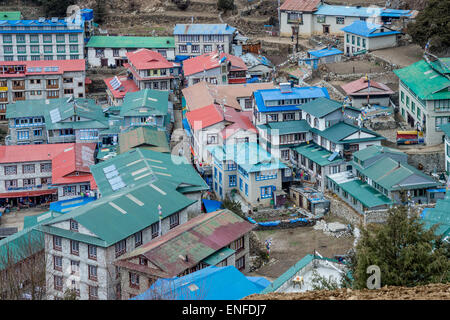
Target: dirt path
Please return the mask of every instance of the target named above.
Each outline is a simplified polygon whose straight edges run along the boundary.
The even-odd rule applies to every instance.
[[[419,45],[410,45],[384,49],[372,51],[372,55],[373,55],[401,67],[405,67],[418,61],[422,59],[423,54],[423,50]]]
[[[1,222],[0,226],[3,227],[17,227],[19,232],[23,229],[24,223],[24,217],[36,215],[48,211],[48,208],[38,207],[34,208],[32,208],[17,210],[15,210],[9,213],[5,214],[3,214],[1,218]]]

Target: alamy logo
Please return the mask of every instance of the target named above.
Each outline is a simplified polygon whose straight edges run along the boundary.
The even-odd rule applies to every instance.
[[[366,284],[368,289],[379,289],[381,286],[381,271],[378,265],[371,265],[367,268],[366,273],[371,275],[367,278],[367,280]]]

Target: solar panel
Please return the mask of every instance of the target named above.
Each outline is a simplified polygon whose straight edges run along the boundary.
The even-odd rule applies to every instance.
[[[113,178],[119,175],[119,174],[117,170],[115,170],[110,172],[109,172],[105,174],[105,176],[108,180]]]
[[[35,70],[34,67],[31,67],[26,70],[31,73],[36,71],[33,70]]]
[[[37,72],[42,72],[42,67],[36,67],[35,70]]]
[[[112,165],[108,166],[104,168],[103,169],[103,170],[105,174],[114,170],[116,170],[116,169],[115,165]]]
[[[116,75],[110,82],[110,84],[114,90],[116,90],[122,86],[120,85],[122,85],[120,81],[117,77]]]
[[[52,68],[50,67],[44,67],[44,71],[47,72],[53,71],[52,70]]]
[[[59,67],[57,66],[53,66],[55,67],[51,67],[52,71],[53,71],[57,72],[59,69]]]
[[[50,115],[52,123],[53,123],[57,122],[61,120],[61,116],[58,108],[56,108],[50,111]]]

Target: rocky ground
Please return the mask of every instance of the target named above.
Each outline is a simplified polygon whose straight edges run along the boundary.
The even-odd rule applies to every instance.
[[[311,291],[303,293],[291,293],[287,294],[281,293],[273,293],[262,295],[254,294],[243,299],[246,300],[446,300],[450,299],[450,284],[429,284],[431,285],[412,287],[399,287],[389,286],[383,287],[377,290],[371,290],[367,289],[361,290],[342,289],[330,291],[326,290],[315,291]]]

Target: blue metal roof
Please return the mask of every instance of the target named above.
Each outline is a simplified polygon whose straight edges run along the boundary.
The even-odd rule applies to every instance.
[[[288,111],[298,111],[301,104],[293,105],[271,106],[266,106],[265,103],[267,101],[279,100],[292,99],[313,99],[321,97],[329,98],[328,92],[326,88],[318,87],[291,87],[292,91],[288,92],[282,93],[280,89],[266,89],[255,91],[254,95],[257,107],[259,112],[265,112]]]
[[[315,57],[321,58],[322,57],[341,54],[344,53],[336,48],[327,49],[329,48],[323,48],[325,49],[318,50],[314,50],[308,51],[309,54]]]
[[[233,34],[237,29],[226,24],[177,24],[174,28],[173,35],[199,35],[220,34]]]
[[[211,266],[182,277],[177,277],[166,279],[159,279],[145,292],[132,298],[131,300],[152,300],[156,299],[155,294],[160,295],[158,299],[185,300],[239,300],[251,294],[259,293],[269,285],[270,281],[260,277],[252,279],[254,277],[247,277],[233,266],[219,267]]]
[[[352,23],[352,24],[340,29],[346,32],[358,35],[365,37],[376,37],[389,35],[396,34],[400,34],[401,32],[388,29],[385,29],[390,31],[382,32],[373,33],[377,30],[383,28],[387,28],[382,25],[378,24],[374,24],[363,21],[356,21]]]
[[[358,7],[350,6],[328,5],[325,4],[320,6],[314,14],[315,15],[345,16],[364,17],[388,16],[391,17],[407,17],[412,15],[411,10],[401,10],[387,9],[371,7]]]
[[[213,200],[203,199],[202,201],[205,207],[207,213],[213,212],[219,210],[222,206],[222,202]]]

